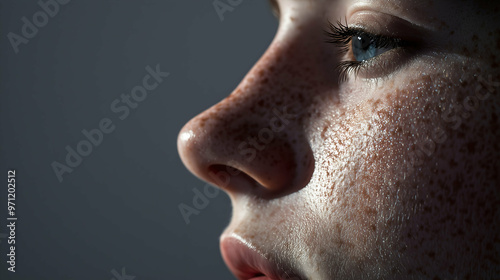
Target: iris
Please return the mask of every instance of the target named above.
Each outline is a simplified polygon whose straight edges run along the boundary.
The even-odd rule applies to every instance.
[[[363,35],[359,35],[353,36],[352,41],[352,51],[354,56],[357,61],[363,61],[368,60],[389,50],[391,48],[383,47],[379,47],[375,40],[374,40],[368,35],[361,34]]]

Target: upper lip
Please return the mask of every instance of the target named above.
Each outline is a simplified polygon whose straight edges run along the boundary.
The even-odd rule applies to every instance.
[[[226,264],[234,275],[240,280],[248,280],[255,277],[264,276],[273,280],[283,280],[290,279],[297,280],[302,279],[293,273],[282,270],[274,263],[270,260],[254,246],[236,234],[229,234],[221,237],[221,242],[220,247],[223,258]]]

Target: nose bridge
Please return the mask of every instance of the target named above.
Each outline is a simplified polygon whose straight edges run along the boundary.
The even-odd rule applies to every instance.
[[[311,47],[305,44],[290,42],[274,42],[231,94],[230,96],[217,105],[223,107],[229,105],[236,111],[248,111],[255,113],[254,118],[267,119],[274,116],[274,109],[286,107],[300,115],[304,114],[314,99],[314,92],[320,83],[322,73],[318,70],[322,65],[315,65],[314,59],[315,54]]]
[[[312,103],[317,102],[319,96],[325,97],[326,87],[331,89],[337,86],[333,75],[335,68],[331,60],[334,57],[326,51],[323,35],[323,20],[317,18],[313,12],[320,6],[292,1],[283,16],[288,18],[280,20],[280,27],[274,40],[266,51],[229,96],[204,113],[212,115],[211,109],[231,115],[234,120],[237,114],[241,119],[241,111],[246,115],[251,113],[254,122],[267,122],[274,116],[273,111],[284,107],[298,115],[297,119],[303,121]],[[300,8],[310,10],[310,16],[298,17],[297,13]]]

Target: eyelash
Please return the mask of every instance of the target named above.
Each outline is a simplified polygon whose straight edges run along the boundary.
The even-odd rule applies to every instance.
[[[336,25],[329,23],[329,30],[325,30],[325,33],[328,38],[325,42],[334,44],[338,46],[340,53],[344,55],[350,51],[352,39],[355,36],[367,36],[376,48],[388,48],[393,49],[407,46],[406,42],[398,38],[393,38],[381,35],[377,35],[367,32],[360,28],[354,27],[349,27],[346,23],[345,25],[338,21],[337,21]],[[364,68],[369,67],[372,61],[373,60],[377,59],[378,55],[374,57],[363,61],[349,60],[340,62],[337,67],[339,71],[339,82],[345,81],[350,74],[353,73],[357,76],[359,71]]]

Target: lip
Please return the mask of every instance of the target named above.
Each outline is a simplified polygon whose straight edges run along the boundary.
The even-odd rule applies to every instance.
[[[231,272],[240,280],[299,280],[300,278],[294,275],[296,274],[291,275],[279,269],[277,265],[268,259],[251,244],[239,236],[233,233],[234,234],[225,235],[221,237],[220,249],[224,260]]]

